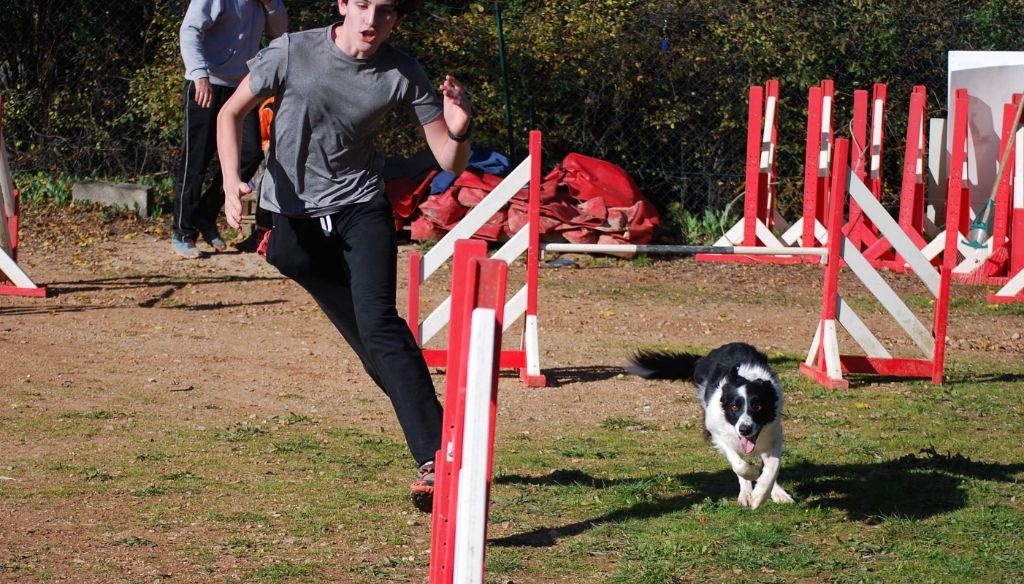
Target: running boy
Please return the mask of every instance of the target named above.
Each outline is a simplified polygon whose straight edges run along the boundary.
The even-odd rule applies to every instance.
[[[447,75],[436,94],[418,62],[385,42],[392,31],[414,7],[416,0],[337,0],[342,22],[323,28],[282,35],[249,62],[250,73],[223,107],[218,119],[218,147],[224,182],[227,223],[237,228],[241,214],[240,196],[250,192],[239,171],[242,119],[263,98],[274,96],[274,113],[266,172],[259,203],[274,215],[266,260],[307,290],[360,358],[366,371],[391,400],[412,455],[419,466],[418,479],[412,486],[413,501],[420,509],[430,510],[433,491],[433,459],[440,444],[442,413],[423,355],[396,309],[397,243],[391,209],[381,176],[383,156],[375,150],[374,139],[388,111],[401,107],[413,112],[440,167],[459,175],[468,161],[471,108],[468,95],[456,78]]]

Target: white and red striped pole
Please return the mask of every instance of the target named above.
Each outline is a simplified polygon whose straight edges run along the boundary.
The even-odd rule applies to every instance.
[[[493,463],[494,434],[497,408],[497,388],[508,266],[504,261],[486,258],[486,242],[479,240],[461,240],[455,243],[453,266],[452,304],[442,441],[435,459],[435,483],[429,580],[431,584],[475,584],[483,581],[489,494]]]

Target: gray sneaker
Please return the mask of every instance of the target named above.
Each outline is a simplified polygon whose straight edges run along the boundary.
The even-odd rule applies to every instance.
[[[201,253],[194,240],[185,240],[176,235],[172,235],[171,245],[174,252],[179,256],[186,259],[197,259],[201,257]]]

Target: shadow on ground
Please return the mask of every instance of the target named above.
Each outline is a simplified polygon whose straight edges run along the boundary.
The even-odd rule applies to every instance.
[[[60,296],[74,299],[75,295],[96,292],[112,292],[139,289],[153,289],[153,294],[133,305],[143,308],[168,308],[195,311],[212,310],[242,306],[261,306],[284,303],[284,299],[236,303],[212,302],[199,304],[173,301],[173,297],[181,290],[188,286],[195,286],[219,284],[233,284],[281,280],[282,276],[223,276],[188,278],[173,277],[160,275],[141,276],[114,278],[105,278],[56,283],[46,285],[50,297]],[[0,307],[0,314],[11,316],[20,315],[72,313],[125,307],[125,304],[65,304],[57,306],[39,303]]]
[[[941,454],[931,448],[881,463],[832,465],[803,461],[785,465],[783,485],[801,505],[845,512],[850,519],[872,524],[887,516],[923,519],[962,508],[966,503],[965,482],[969,480],[1016,482],[1024,469],[1024,463],[1002,464],[975,462],[960,454]],[[673,480],[692,489],[692,493],[641,503],[597,517],[564,525],[537,528],[531,531],[491,540],[490,545],[506,547],[551,547],[560,539],[577,536],[596,526],[631,520],[656,517],[685,510],[709,498],[734,497],[737,490],[735,475],[729,469],[712,473],[699,472],[674,476]],[[576,470],[557,470],[545,476],[535,477],[508,475],[494,478],[497,484],[547,486],[560,485],[592,488],[598,490],[649,481],[649,478],[601,479]]]

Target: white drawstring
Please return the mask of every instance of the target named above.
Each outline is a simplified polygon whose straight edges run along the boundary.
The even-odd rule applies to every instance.
[[[321,228],[323,233],[325,237],[329,237],[333,231],[332,226],[332,221],[329,215],[320,218]]]

